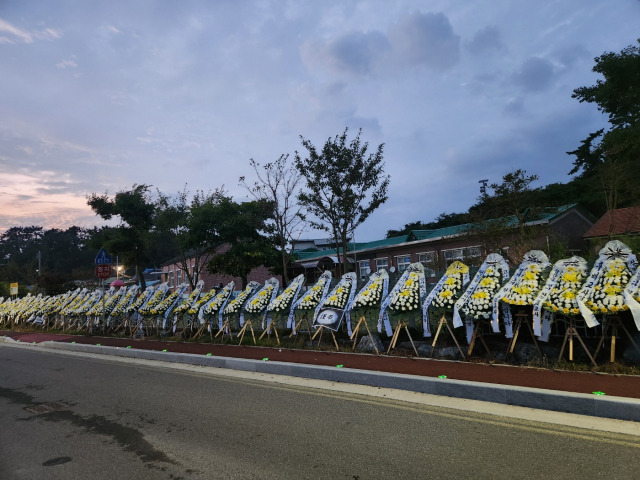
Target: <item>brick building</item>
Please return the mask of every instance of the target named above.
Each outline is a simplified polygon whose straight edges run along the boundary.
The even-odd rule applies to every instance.
[[[348,252],[349,262],[354,265],[361,281],[366,279],[371,272],[384,268],[393,273],[400,273],[412,263],[420,262],[425,266],[427,281],[435,281],[442,271],[455,260],[459,260],[471,266],[479,266],[490,251],[486,243],[481,236],[473,233],[478,224],[465,224],[431,230],[414,230],[405,235],[364,243],[350,243]],[[593,223],[589,214],[574,204],[545,211],[536,215],[525,223],[525,227],[531,227],[536,234],[531,245],[547,252],[551,241],[561,241],[570,251],[578,253],[584,249],[583,235]],[[297,261],[291,266],[290,277],[304,272],[308,282],[314,282],[323,270],[331,269],[337,274],[338,264],[341,260],[335,249],[321,250],[310,248],[297,252]],[[505,235],[499,239],[501,249],[507,253],[517,235],[518,223],[514,216],[486,222],[498,222],[507,226]],[[511,263],[517,263],[522,258],[516,258]]]

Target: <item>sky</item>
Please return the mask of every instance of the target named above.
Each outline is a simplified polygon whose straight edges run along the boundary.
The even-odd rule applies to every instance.
[[[167,195],[223,187],[239,202],[249,197],[237,179],[253,180],[250,158],[264,164],[285,154],[304,153],[301,136],[319,147],[348,128],[351,139],[360,128],[372,151],[384,143],[385,172],[391,176],[387,202],[356,230],[355,241],[373,241],[411,221],[431,221],[440,214],[466,211],[479,197],[479,179],[498,183],[505,173],[520,168],[541,178],[534,186],[568,181],[573,159],[566,154],[590,133],[608,124],[596,107],[570,98],[575,87],[595,84],[594,58],[608,51],[618,52],[640,38],[640,0],[571,0],[532,2],[501,0],[458,1],[326,0],[160,1],[0,0],[0,232],[12,226],[40,225],[46,229],[104,225],[85,203],[90,193],[111,194],[145,183]]]

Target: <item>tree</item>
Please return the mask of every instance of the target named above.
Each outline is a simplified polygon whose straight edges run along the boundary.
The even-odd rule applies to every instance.
[[[146,288],[143,272],[148,261],[149,239],[151,231],[154,225],[154,219],[156,211],[156,206],[149,193],[150,185],[138,185],[134,184],[131,190],[118,192],[113,198],[109,198],[108,194],[100,195],[93,193],[87,197],[87,203],[95,213],[107,221],[115,216],[120,217],[120,223],[117,227],[104,229],[104,247],[111,252],[117,252],[122,258],[126,264],[133,265],[142,290]]]
[[[257,179],[252,185],[248,185],[244,176],[239,179],[240,185],[247,189],[256,200],[264,200],[270,202],[273,206],[273,215],[274,235],[279,251],[281,263],[280,268],[286,285],[289,281],[287,268],[293,257],[295,245],[303,231],[305,218],[303,206],[297,202],[297,191],[302,178],[301,173],[289,164],[289,154],[280,156],[277,160],[261,165],[251,158],[250,164],[254,171]]]
[[[167,234],[178,250],[178,262],[193,290],[202,271],[210,260],[215,248],[221,241],[218,229],[220,218],[224,213],[218,208],[220,203],[228,199],[223,188],[208,192],[198,191],[189,199],[190,195],[186,188],[175,197],[171,198],[158,192],[156,226],[159,232]],[[190,267],[193,259],[193,268]]]
[[[505,240],[509,242],[509,255],[512,260],[517,262],[521,260],[523,254],[532,248],[535,237],[535,230],[526,226],[527,222],[534,219],[543,206],[539,203],[541,189],[532,189],[530,185],[538,179],[538,175],[527,175],[526,170],[518,169],[503,175],[501,182],[494,182],[489,187],[494,191],[491,195],[483,192],[479,198],[477,203],[469,209],[470,224],[465,228],[465,234],[479,240],[487,252],[503,250]],[[514,228],[517,232],[514,236]]]
[[[231,198],[223,197],[212,213],[217,220],[217,230],[223,251],[218,250],[209,261],[207,267],[211,273],[220,273],[233,276],[240,277],[244,288],[247,283],[248,274],[255,268],[261,266],[272,267],[274,263],[276,253],[270,240],[266,235],[269,231],[268,219],[272,219],[273,205],[265,200],[239,203],[234,202]]]
[[[636,165],[640,155],[640,39],[637,45],[628,46],[619,53],[607,52],[596,58],[592,71],[601,75],[604,79],[598,79],[595,85],[580,87],[574,90],[572,97],[584,102],[597,104],[597,109],[608,116],[610,127],[590,133],[577,149],[567,153],[575,157],[570,174],[580,173],[583,178],[591,180],[591,185],[603,193],[607,210],[637,204],[640,193],[640,172]]]
[[[312,226],[330,232],[341,247],[343,271],[348,271],[347,253],[348,241],[357,227],[361,224],[381,205],[387,200],[387,193],[390,177],[384,174],[383,149],[384,144],[380,144],[374,153],[367,154],[369,144],[360,140],[362,129],[351,142],[347,141],[348,128],[343,133],[328,139],[320,153],[310,141],[301,136],[302,143],[309,155],[304,159],[297,151],[295,155],[295,165],[306,181],[306,189],[299,194],[298,199],[316,219],[310,222]]]
[[[2,264],[2,277],[5,281],[24,283],[31,283],[38,277],[38,257],[40,249],[41,241],[44,232],[42,226],[30,226],[26,227],[12,227],[6,230],[0,237],[0,264]]]

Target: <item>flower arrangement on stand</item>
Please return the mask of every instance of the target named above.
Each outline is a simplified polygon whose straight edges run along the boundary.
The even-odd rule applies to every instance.
[[[155,307],[161,303],[165,296],[168,290],[168,284],[165,282],[156,288],[152,295],[147,302],[138,308],[138,313],[143,316],[150,316],[155,315],[154,311]]]
[[[587,262],[581,257],[575,256],[570,258],[557,261],[554,265],[544,286],[533,303],[533,332],[543,341],[548,341],[551,325],[557,313],[567,317],[574,317],[580,314],[577,297],[587,277]]]
[[[339,282],[324,300],[322,303],[321,307],[324,308],[345,309],[347,305],[351,292],[354,287],[355,281],[352,276],[344,275]]]
[[[499,315],[501,312],[507,338],[513,338],[511,305],[523,307],[532,305],[538,294],[544,285],[550,266],[549,260],[545,253],[539,250],[532,250],[525,254],[522,262],[512,277],[502,286],[493,299],[492,328],[495,333],[499,333]]]
[[[211,288],[210,290],[200,296],[195,302],[191,304],[187,310],[187,313],[192,317],[196,316],[196,315],[200,316],[202,311],[203,306],[204,306],[216,296],[216,288]]]
[[[137,312],[139,308],[143,306],[147,301],[152,296],[155,289],[154,286],[148,286],[136,299],[127,306],[126,311],[129,315],[131,315]]]
[[[368,281],[355,296],[348,308],[347,315],[347,321],[348,331],[351,336],[352,332],[352,322],[351,317],[354,313],[359,317],[357,325],[360,325],[362,318],[366,323],[366,328],[370,331],[376,329],[378,323],[380,310],[383,299],[387,297],[389,286],[389,275],[385,269],[381,269],[371,274]],[[370,315],[371,312],[375,312],[375,316]]]
[[[294,305],[294,310],[306,312],[315,310],[326,295],[331,281],[332,276],[330,271],[327,271],[322,274],[318,280]]]
[[[302,322],[306,319],[309,327],[309,332],[311,329],[311,322],[322,301],[328,293],[331,283],[332,275],[331,271],[324,271],[314,285],[298,298],[292,306],[291,313],[288,321],[287,328],[292,328],[292,335],[296,334],[299,329]],[[315,312],[310,317],[309,312]]]
[[[250,314],[259,314],[264,312],[267,307],[271,302],[272,295],[277,292],[278,283],[276,279],[275,283],[267,282],[246,304],[244,308],[245,313]]]
[[[174,316],[180,316],[186,314],[188,311],[200,296],[205,282],[201,280],[197,282],[196,286],[187,297],[180,302],[174,309],[173,312]]]
[[[619,241],[615,240],[607,243],[604,248],[600,250],[598,259],[594,265],[586,282],[578,294],[577,301],[580,310],[588,326],[592,327],[599,324],[594,314],[613,315],[629,309],[624,293],[637,267],[637,261],[635,256],[627,246]]]
[[[366,310],[374,308],[379,309],[383,296],[385,280],[386,278],[388,284],[388,274],[384,268],[371,275],[368,282],[358,293],[355,297],[351,307],[353,309],[359,309]]]
[[[454,329],[462,325],[464,320],[467,336],[467,342],[470,344],[476,322],[480,320],[491,320],[493,308],[493,298],[504,283],[509,277],[509,269],[507,261],[500,255],[495,252],[487,256],[465,291],[455,303],[453,314],[453,323]]]
[[[86,314],[93,316],[98,316],[107,313],[107,308],[113,308],[114,304],[114,300],[117,300],[116,292],[115,287],[112,287],[95,303]]]
[[[285,316],[288,318],[286,327],[290,328],[293,321],[293,306],[297,299],[301,289],[305,281],[305,277],[302,273],[294,279],[287,288],[270,303],[267,307],[268,316],[269,315],[273,317],[273,321],[277,321],[278,318]]]
[[[420,306],[421,295],[420,294],[420,276],[418,272],[415,271],[410,273],[405,279],[398,282],[401,287],[391,292],[388,308],[391,312],[398,313],[408,313],[417,311]]]
[[[423,311],[423,322],[424,336],[431,336],[431,325],[429,312],[430,310],[443,317],[448,313],[453,311],[455,304],[463,291],[463,287],[469,283],[469,267],[460,261],[455,261],[448,266],[444,274],[426,297],[422,307]]]
[[[356,274],[352,272],[348,272],[342,276],[339,282],[321,302],[315,312],[312,326],[320,327],[326,327],[332,330],[336,331],[340,326],[344,312],[354,297],[357,280]]]
[[[136,284],[127,290],[123,297],[119,300],[111,311],[108,319],[106,323],[110,324],[112,320],[118,319],[126,313],[130,304],[133,302],[138,292],[139,287]]]
[[[222,313],[223,317],[231,317],[236,318],[241,317],[241,323],[244,323],[243,312],[243,308],[245,304],[255,291],[260,287],[260,283],[253,281],[248,283],[244,290],[237,295],[234,299],[227,303]]]
[[[420,263],[413,263],[404,271],[389,294],[385,296],[381,303],[378,319],[377,330],[381,333],[383,328],[388,336],[392,336],[393,332],[389,316],[390,312],[400,323],[408,319],[411,321],[415,312],[419,310],[420,302],[426,291],[426,282],[424,274],[424,266]]]
[[[234,290],[235,282],[231,281],[213,297],[205,304],[201,308],[201,312],[205,315],[209,315],[213,316],[217,314],[224,305],[225,303],[230,297]]]

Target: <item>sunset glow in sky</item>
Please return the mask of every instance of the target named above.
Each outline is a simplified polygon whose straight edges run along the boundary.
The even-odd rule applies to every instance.
[[[9,0],[0,2],[0,146],[0,232],[14,225],[64,228],[102,224],[86,205],[86,196],[93,192],[111,194],[143,182],[171,195],[184,189],[208,191],[224,185],[237,201],[247,197],[237,178],[250,175],[249,158],[264,163],[301,149],[300,134],[318,146],[348,127],[355,133],[359,127],[373,148],[385,142],[386,171],[392,176],[388,202],[357,230],[357,242],[382,238],[387,230],[415,220],[429,221],[442,212],[465,211],[479,195],[479,180],[499,181],[503,174],[518,167],[540,176],[539,186],[568,179],[572,159],[564,152],[575,149],[586,135],[606,125],[606,119],[592,106],[570,98],[574,88],[595,83],[594,58],[606,51],[618,51],[636,42],[640,20],[640,0],[477,1],[284,1],[147,1]]]

